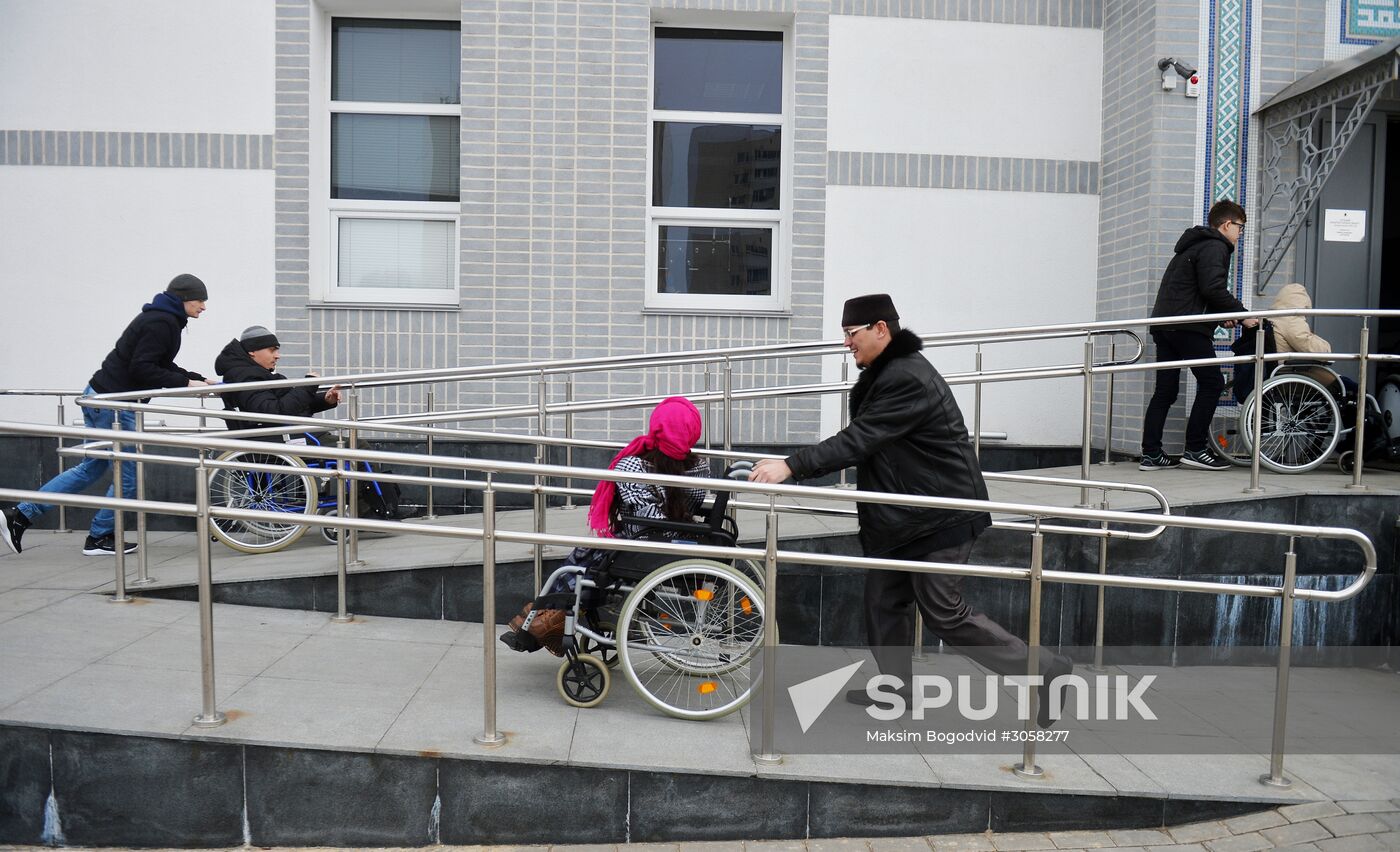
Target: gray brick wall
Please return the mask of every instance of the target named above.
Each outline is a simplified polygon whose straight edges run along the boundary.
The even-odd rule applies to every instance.
[[[255,134],[25,130],[0,130],[0,165],[173,168],[197,168],[257,170],[273,168],[272,136]]]

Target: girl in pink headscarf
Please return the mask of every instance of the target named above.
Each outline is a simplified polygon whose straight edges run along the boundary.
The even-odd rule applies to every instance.
[[[670,397],[660,402],[650,417],[648,433],[636,437],[614,457],[608,468],[612,470],[631,473],[709,477],[709,463],[691,452],[701,433],[701,417],[695,406],[685,397]],[[588,515],[589,527],[600,537],[636,538],[643,529],[620,521],[622,516],[681,521],[693,521],[708,489],[653,486],[638,483],[601,481],[595,489]],[[526,631],[520,630],[532,609],[532,601],[511,623],[511,630],[499,637],[507,646],[519,651],[534,651],[543,646],[559,657],[563,652],[558,641],[564,628],[562,610],[538,610]],[[607,556],[608,551],[591,548],[575,548],[565,564],[593,566]],[[553,594],[572,590],[575,574],[568,574],[548,591]]]

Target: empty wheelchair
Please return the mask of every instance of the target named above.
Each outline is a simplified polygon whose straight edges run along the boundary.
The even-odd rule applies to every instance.
[[[295,454],[293,445],[276,444],[262,452],[233,451],[218,457],[224,465],[215,469],[210,478],[210,506],[244,509],[286,514],[290,517],[284,522],[275,520],[255,521],[215,518],[211,525],[213,536],[228,546],[244,553],[265,553],[279,550],[298,540],[309,527],[289,516],[315,514],[339,515],[334,477],[324,472],[335,470],[335,460],[315,458],[308,461]],[[360,491],[359,509],[362,517],[392,519],[398,516],[398,484],[361,480],[347,481],[346,488],[358,487]],[[323,541],[334,544],[340,531],[330,527],[320,527]],[[308,432],[305,437],[305,445],[320,446],[320,441]],[[355,469],[373,474],[373,469],[368,462],[356,465]]]
[[[535,610],[564,610],[563,660],[556,676],[557,690],[568,704],[584,708],[599,705],[610,689],[613,668],[618,668],[645,701],[665,714],[688,719],[714,719],[740,709],[749,699],[752,687],[749,663],[762,648],[764,633],[764,603],[758,566],[743,560],[738,565],[708,559],[606,550],[591,566],[564,564],[545,580],[543,589],[571,587],[569,591],[536,595]],[[623,516],[623,523],[644,528],[644,537],[667,538],[671,541],[732,547],[738,530],[726,511],[729,493],[720,490],[702,522],[678,522]]]

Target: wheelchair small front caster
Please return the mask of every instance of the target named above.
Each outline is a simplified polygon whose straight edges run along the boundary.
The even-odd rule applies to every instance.
[[[324,542],[332,545],[336,544],[341,530],[336,527],[319,527],[320,533]],[[324,508],[319,510],[318,514],[338,517],[340,514],[337,507]]]
[[[610,686],[610,673],[606,665],[596,657],[588,654],[580,654],[572,659],[567,659],[561,664],[556,680],[558,691],[566,702],[574,707],[589,708],[598,705],[606,696]]]
[[[1354,471],[1355,453],[1349,450],[1339,455],[1337,462],[1340,471],[1345,474],[1350,474]]]

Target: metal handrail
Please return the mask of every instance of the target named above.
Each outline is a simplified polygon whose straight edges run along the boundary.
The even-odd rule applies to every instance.
[[[124,510],[196,516],[199,566],[199,598],[204,706],[194,723],[211,727],[225,721],[215,705],[212,612],[212,570],[209,537],[211,518],[289,522],[321,527],[481,539],[485,544],[483,624],[494,624],[494,562],[497,542],[670,553],[724,559],[763,559],[765,567],[765,613],[772,625],[777,609],[777,563],[784,561],[823,565],[1028,580],[1032,585],[1031,601],[1038,601],[1043,582],[1280,598],[1283,602],[1271,774],[1263,780],[1276,786],[1288,783],[1282,774],[1287,691],[1287,670],[1293,600],[1341,601],[1357,595],[1369,582],[1376,570],[1376,552],[1368,537],[1354,529],[1258,523],[999,502],[725,481],[725,490],[766,496],[769,502],[765,548],[719,547],[497,530],[493,521],[497,474],[595,478],[667,486],[694,486],[694,478],[531,464],[324,447],[297,447],[297,453],[337,460],[336,468],[318,470],[316,475],[355,480],[372,476],[347,469],[346,463],[396,461],[483,473],[483,481],[441,479],[443,486],[483,489],[489,509],[480,528],[434,527],[365,519],[273,513],[209,505],[207,471],[218,463],[206,458],[210,449],[268,452],[266,442],[165,435],[145,437],[144,443],[197,450],[197,458],[161,457],[196,469],[196,503],[192,513],[187,504],[0,489],[0,498],[19,500],[42,499],[71,505],[112,507],[117,513],[117,536],[121,536]],[[1030,568],[930,563],[778,550],[777,499],[785,497],[1022,514],[1037,519],[1056,517],[1089,522],[1163,526],[1289,536],[1283,585],[1277,587],[1043,570],[1043,526],[1034,527]],[[1362,551],[1366,568],[1350,585],[1335,591],[1296,589],[1296,556],[1291,543],[1298,537],[1348,540]],[[109,438],[105,431],[0,421],[0,432],[89,440],[99,444]],[[485,729],[478,742],[501,743],[495,724],[495,643],[484,642]],[[780,760],[772,748],[772,713],[765,716],[757,760]],[[1028,737],[1018,773],[1039,778],[1033,738]],[[1032,666],[1039,650],[1038,607],[1032,607],[1028,646]],[[338,617],[344,616],[345,547],[339,546],[341,607]],[[120,546],[117,550],[117,600],[123,600],[124,565]],[[773,679],[762,679],[764,706],[772,706]],[[112,452],[117,462],[140,455],[115,445]],[[765,654],[773,653],[777,635],[765,628]],[[1035,716],[1033,691],[1030,717]]]

